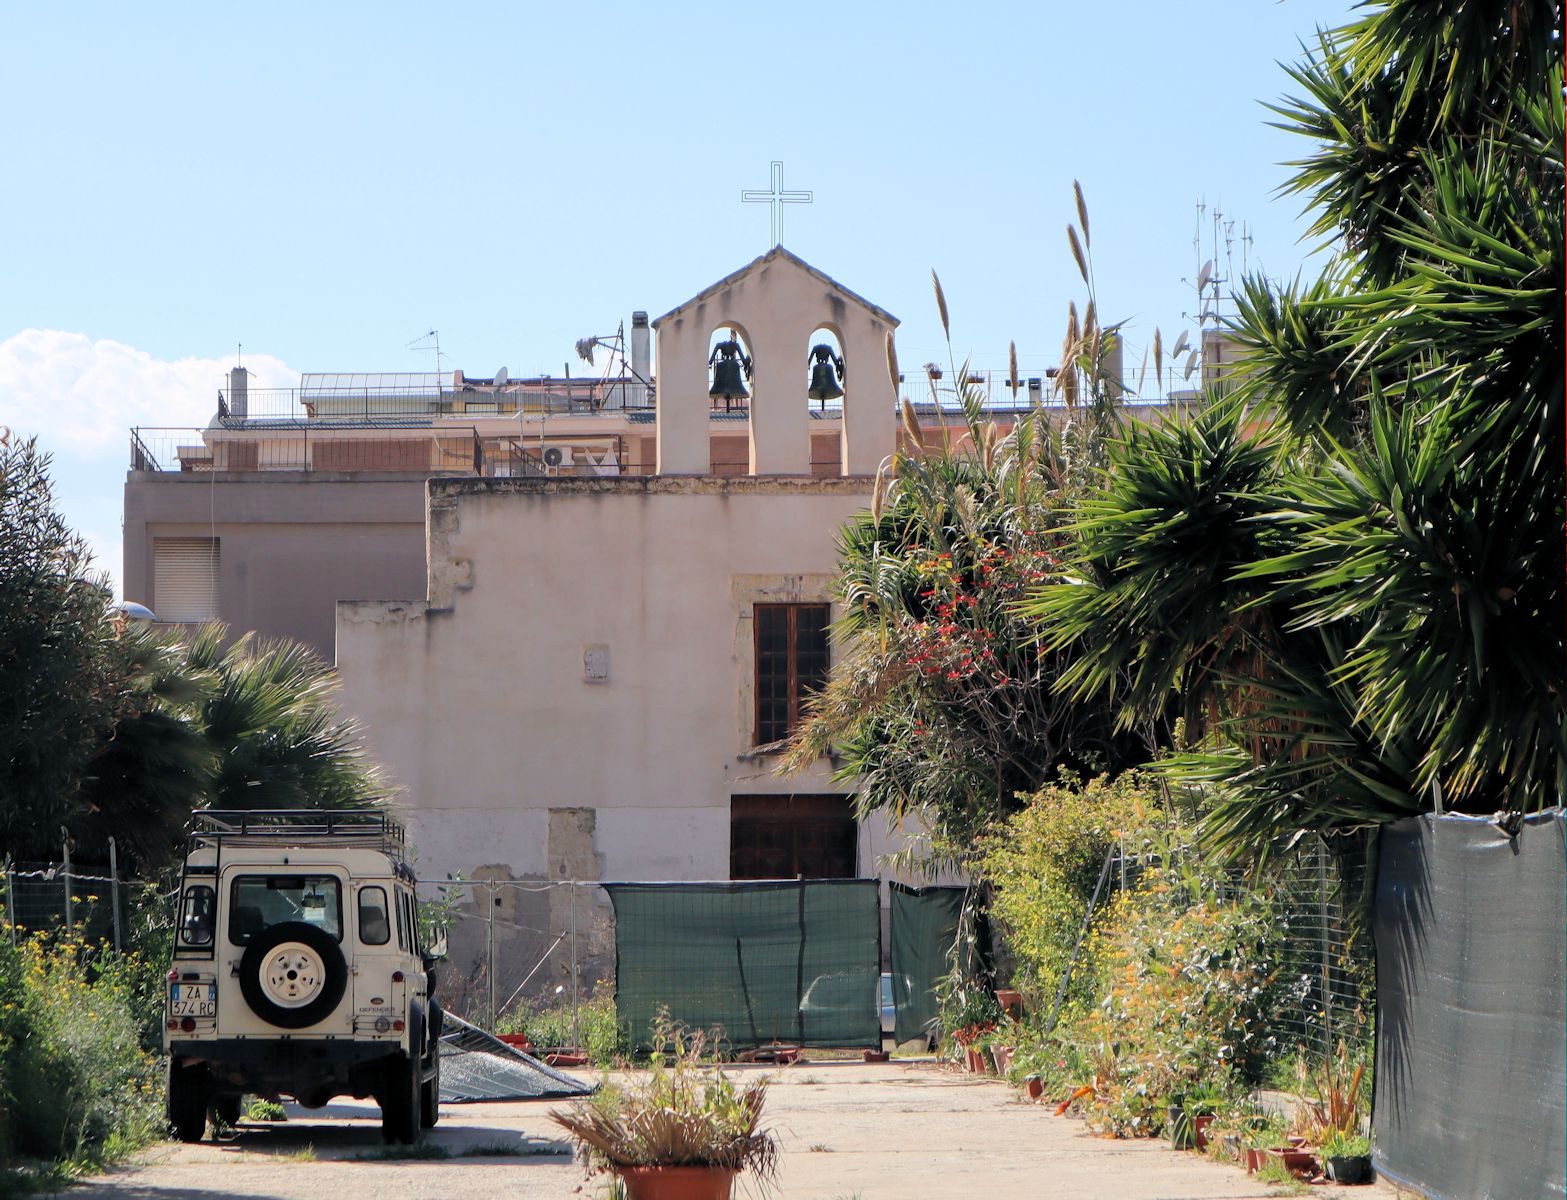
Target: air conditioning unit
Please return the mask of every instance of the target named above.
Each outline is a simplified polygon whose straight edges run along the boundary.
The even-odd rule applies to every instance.
[[[542,458],[544,464],[551,472],[570,469],[574,463],[572,447],[567,446],[550,446],[543,451]]]

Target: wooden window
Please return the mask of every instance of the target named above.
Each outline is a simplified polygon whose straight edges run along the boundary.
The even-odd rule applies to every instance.
[[[857,869],[857,832],[851,795],[828,794],[824,795],[738,795],[731,798],[731,879],[855,878]]]
[[[202,622],[219,619],[220,538],[212,537],[154,537],[153,607],[160,622]]]
[[[759,604],[754,607],[755,656],[756,660],[754,745],[765,745],[784,740],[799,722],[804,700],[826,683],[829,665],[828,626],[830,611],[828,604]]]

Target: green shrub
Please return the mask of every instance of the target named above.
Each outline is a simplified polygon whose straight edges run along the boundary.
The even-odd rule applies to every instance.
[[[611,983],[600,981],[592,995],[583,999],[575,1014],[571,1002],[547,1001],[521,1002],[502,1016],[497,1028],[501,1033],[526,1035],[537,1049],[571,1048],[580,1041],[579,1048],[596,1067],[611,1067],[628,1055],[629,1049],[618,1022]]]
[[[107,953],[72,940],[36,935],[15,948],[0,939],[0,1164],[20,1159],[97,1164],[109,1162],[156,1138],[161,1128],[161,1079],[157,1060],[140,1045],[138,1002],[120,970],[95,970]]]
[[[1129,854],[1145,850],[1143,831],[1157,823],[1161,812],[1156,786],[1140,772],[1131,771],[1111,779],[1102,776],[1084,783],[1069,778],[1029,795],[1024,809],[1010,817],[985,843],[981,869],[992,890],[992,913],[1014,958],[1013,985],[1024,994],[1030,1014],[1047,1014],[1068,964],[1109,850],[1120,840]],[[1091,1004],[1098,994],[1096,963],[1079,958],[1068,999],[1077,1005]]]

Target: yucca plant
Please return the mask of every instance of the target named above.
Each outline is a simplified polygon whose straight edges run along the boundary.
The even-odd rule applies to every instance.
[[[1525,812],[1558,802],[1567,784],[1563,411],[1564,187],[1559,3],[1457,4],[1402,0],[1320,40],[1317,56],[1293,73],[1308,95],[1278,107],[1286,126],[1317,143],[1289,186],[1321,204],[1318,231],[1339,235],[1339,254],[1318,282],[1280,288],[1252,279],[1242,291],[1236,335],[1250,347],[1250,374],[1232,399],[1191,425],[1130,434],[1075,525],[1069,588],[1040,590],[1028,607],[1082,656],[1063,684],[1084,697],[1130,676],[1119,696],[1123,721],[1179,695],[1198,743],[1179,766],[1217,791],[1207,832],[1234,852],[1263,853],[1309,829],[1336,830],[1437,807],[1477,813]]]

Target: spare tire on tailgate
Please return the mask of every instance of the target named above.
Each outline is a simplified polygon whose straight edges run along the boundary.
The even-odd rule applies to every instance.
[[[346,961],[336,940],[324,930],[308,922],[282,922],[254,935],[241,960],[239,970],[241,991],[249,1007],[261,1019],[280,1028],[299,1029],[316,1024],[335,1011],[345,992],[348,974]]]

